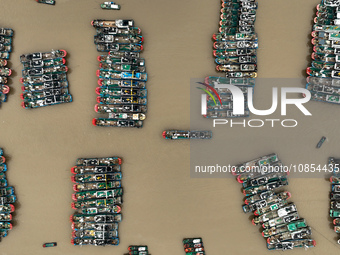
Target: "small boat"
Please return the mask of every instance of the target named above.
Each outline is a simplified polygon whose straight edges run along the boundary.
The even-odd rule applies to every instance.
[[[133,105],[135,104],[127,105],[110,105],[98,104],[96,105],[95,106],[95,111],[98,113],[121,113],[145,113],[147,110],[146,106],[140,105]]]
[[[94,118],[92,122],[92,124],[96,126],[115,127],[126,127],[141,128],[143,125],[143,121],[125,120],[110,119],[100,118]]]
[[[42,3],[51,5],[55,5],[55,0],[35,0],[39,3]]]
[[[26,109],[33,108],[43,107],[46,106],[59,104],[64,103],[72,102],[72,96],[69,94],[65,95],[57,96],[53,96],[45,97],[45,98],[34,101],[26,102],[22,102],[22,107]]]
[[[9,28],[0,28],[0,36],[11,36],[9,37],[13,36],[13,30]]]
[[[97,231],[90,229],[92,230],[84,230],[78,231],[80,230],[74,231],[72,233],[72,237],[76,238],[77,237],[83,238],[87,238],[108,239],[117,238],[118,236],[118,232],[117,230],[107,231],[106,230],[102,231]]]
[[[121,180],[122,176],[122,173],[120,172],[116,172],[118,173],[106,174],[77,174],[71,177],[72,182],[77,183],[100,182],[105,182],[110,181]]]
[[[67,54],[68,53],[64,50],[51,50],[53,51],[43,53],[39,52],[34,53],[24,54],[20,56],[20,60],[22,63],[25,62],[33,60],[40,60],[58,58],[64,58]]]
[[[44,98],[50,96],[60,96],[60,95],[64,96],[69,94],[68,88],[63,88],[61,89],[48,89],[41,91],[35,92],[27,91],[21,94],[20,96],[22,100],[29,101],[33,101]]]
[[[55,242],[51,242],[49,243],[45,243],[44,242],[43,247],[53,247],[57,246],[57,243]]]
[[[119,205],[123,203],[122,197],[118,196],[117,197],[109,199],[104,198],[104,199],[87,200],[79,202],[74,202],[70,205],[74,209],[78,209],[83,208],[81,209],[87,208],[100,207],[104,207],[110,205]]]
[[[84,223],[87,222],[106,223],[121,222],[122,218],[122,215],[118,213],[119,214],[107,214],[91,215],[75,214],[70,217],[70,221],[73,222],[80,222]]]
[[[163,138],[172,140],[187,139],[211,139],[212,137],[212,132],[210,131],[187,131],[173,130],[163,131]]]
[[[112,2],[105,2],[101,4],[101,8],[104,9],[116,10],[120,10],[120,5],[118,5],[111,1]]]
[[[26,77],[27,76],[41,76],[44,74],[55,74],[66,73],[68,70],[67,66],[63,65],[58,65],[60,66],[54,66],[42,68],[34,68],[26,69],[22,70],[22,76]]]
[[[119,243],[119,238],[109,239],[89,239],[75,238],[71,240],[71,243],[74,245],[93,245],[98,246],[113,245],[117,246]]]
[[[120,188],[121,186],[121,181],[113,181],[111,182],[102,182],[92,183],[78,184],[74,184],[73,186],[73,190],[77,192],[81,191],[98,190],[102,190],[114,188]]]
[[[113,165],[111,166],[75,166],[71,168],[71,172],[74,174],[91,174],[104,173],[121,172],[120,165]]]
[[[134,23],[134,21],[132,20],[93,20],[91,23],[93,27],[97,28],[102,27],[109,27],[126,28],[133,27]]]
[[[105,158],[78,158],[76,161],[76,165],[78,166],[82,165],[83,166],[100,166],[115,165],[119,164],[119,166],[122,162],[122,159],[118,157],[109,157]]]
[[[122,196],[123,194],[123,189],[121,188],[116,188],[118,189],[105,190],[101,190],[87,191],[79,192],[72,194],[72,199],[75,201],[79,201],[92,199],[109,198],[114,198],[118,196]]]
[[[35,85],[40,84],[45,82],[58,81],[62,81],[66,80],[66,73],[61,73],[59,74],[45,74],[41,76],[30,76],[24,77],[20,79],[20,82],[26,85],[26,84],[31,85]]]

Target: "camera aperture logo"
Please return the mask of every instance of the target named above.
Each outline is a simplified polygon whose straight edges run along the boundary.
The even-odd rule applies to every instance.
[[[218,89],[229,90],[232,100],[232,115],[239,116],[245,115],[245,106],[247,106],[249,111],[253,114],[259,116],[268,116],[272,114],[277,110],[279,101],[278,90],[277,86],[272,88],[272,104],[270,108],[265,110],[259,110],[254,107],[253,100],[253,87],[246,88],[246,94],[240,88],[235,85],[225,84],[218,84]],[[304,88],[292,87],[283,87],[281,90],[281,116],[287,116],[287,105],[294,105],[306,116],[313,116],[305,107],[304,104],[310,101],[311,97],[311,92]],[[298,124],[297,120],[293,119],[254,119],[239,121],[235,121],[232,119],[223,119],[213,118],[213,128],[217,125],[224,125],[228,124],[232,127],[237,126],[261,127],[268,123],[273,127],[279,122],[282,127],[296,127]],[[201,115],[206,116],[208,107],[207,104],[209,97],[214,103],[216,107],[223,106],[223,102],[219,94],[216,89],[209,85],[204,83],[199,83],[206,87],[206,89],[197,87],[205,92],[201,98]],[[287,98],[288,94],[292,93],[305,95],[301,98]]]

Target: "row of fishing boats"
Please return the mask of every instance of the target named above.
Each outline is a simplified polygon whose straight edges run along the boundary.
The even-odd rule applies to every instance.
[[[215,58],[216,70],[225,74],[225,77],[218,77],[212,76],[206,77],[205,81],[201,84],[205,86],[203,90],[208,91],[205,100],[206,113],[203,117],[210,118],[224,118],[249,117],[249,110],[247,104],[247,89],[254,87],[257,74],[257,59],[258,37],[255,31],[256,12],[259,4],[254,0],[222,0],[222,5],[219,26],[219,32],[213,35],[214,44],[213,45],[213,54]],[[238,87],[243,93],[245,101],[245,110],[243,114],[235,114],[233,110],[233,98],[229,89],[224,85],[232,85]]]
[[[311,42],[313,46],[313,52],[311,56],[312,61],[310,67],[308,67],[306,71],[308,75],[307,79],[306,88],[310,91],[312,100],[337,104],[340,104],[340,26],[340,2],[332,0],[323,0],[316,8],[316,14],[314,19],[314,23],[312,31],[312,38]]]
[[[72,229],[72,238],[71,243],[75,245],[93,245],[97,246],[114,245],[119,245],[118,226],[122,219],[121,208],[123,201],[123,191],[121,183],[122,177],[121,166],[122,160],[118,157],[108,157],[106,158],[80,158],[76,160],[76,165],[71,168],[72,175],[71,179],[74,184],[73,188],[75,192],[72,195],[73,202],[71,206],[75,211],[70,218]]]
[[[96,30],[96,34],[94,37],[94,42],[98,51],[102,53],[98,58],[100,68],[97,72],[98,80],[98,87],[96,88],[97,98],[97,104],[95,106],[95,111],[100,114],[100,118],[93,118],[93,125],[98,126],[123,127],[130,127],[141,128],[146,117],[147,105],[147,91],[146,86],[147,76],[145,64],[145,59],[140,57],[140,53],[143,49],[142,44],[144,40],[141,34],[141,29],[134,26],[134,20],[94,20],[91,24]]]
[[[6,176],[7,166],[5,157],[3,155],[3,151],[0,147],[0,240],[8,235],[8,233],[12,228],[12,223],[11,225],[12,217],[12,213],[15,209],[14,204],[16,202],[16,198],[13,187],[8,185]]]
[[[8,61],[9,58],[12,51],[12,45],[13,35],[14,33],[12,29],[8,28],[0,28],[0,104],[7,101],[7,96],[10,91],[10,87],[8,85],[8,79],[11,75],[12,74],[12,70],[11,69],[7,67]]]
[[[307,224],[305,219],[301,218],[298,212],[297,207],[294,203],[289,201],[291,194],[285,189],[288,184],[288,178],[289,172],[278,157],[278,154],[271,154],[237,165],[232,171],[238,181],[242,186],[242,191],[245,196],[244,204],[242,208],[245,213],[251,212],[255,214],[252,218],[252,224],[262,226],[262,236],[266,238],[268,250],[289,250],[297,248],[310,248],[316,245],[315,241],[311,237],[312,233],[311,229]]]
[[[22,89],[23,92],[20,96],[23,101],[22,103],[22,107],[28,109],[36,108],[72,102],[72,96],[69,92],[69,86],[67,78],[68,66],[67,68],[65,58],[68,53],[64,50],[52,50],[48,52],[39,52],[24,54],[20,56],[20,61],[23,65],[21,83],[23,84]]]

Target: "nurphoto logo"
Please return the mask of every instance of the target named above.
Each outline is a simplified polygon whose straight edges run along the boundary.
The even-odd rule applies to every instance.
[[[217,89],[227,89],[230,91],[232,99],[232,110],[234,115],[245,115],[245,106],[247,106],[250,112],[258,116],[267,116],[272,114],[277,110],[279,99],[277,86],[272,88],[272,104],[270,108],[265,110],[259,110],[254,107],[253,100],[253,88],[251,87],[247,88],[247,96],[248,100],[245,99],[245,94],[238,86],[227,84],[218,84]],[[294,105],[306,116],[311,116],[312,114],[305,108],[304,104],[310,101],[311,97],[310,91],[304,88],[292,87],[283,87],[281,90],[281,116],[287,116],[287,105]],[[267,119],[263,120],[259,119],[252,119],[247,122],[245,120],[242,122],[237,122],[225,119],[213,119],[213,126],[229,123],[231,127],[238,125],[246,126],[247,123],[249,127],[260,127],[264,126],[265,122],[271,122],[273,128],[275,122],[279,121],[283,127],[295,127],[299,123],[293,119]],[[200,89],[207,93],[202,95],[201,100],[201,115],[205,116],[207,113],[207,105],[208,97],[210,97],[217,107],[222,104],[221,98],[216,89],[209,85],[205,84],[204,85],[213,92],[212,93],[206,89],[200,88]],[[292,93],[304,95],[302,98],[287,98],[287,95]],[[253,124],[257,122],[257,125]],[[289,125],[288,123],[294,123]]]

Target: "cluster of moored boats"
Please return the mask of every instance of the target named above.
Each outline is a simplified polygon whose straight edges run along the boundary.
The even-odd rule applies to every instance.
[[[311,56],[312,60],[311,67],[307,67],[307,73],[308,75],[306,89],[310,90],[312,100],[340,104],[340,25],[340,0],[322,0],[321,4],[317,5],[316,17],[314,18],[314,22],[312,36],[313,52]]]
[[[146,117],[147,105],[147,93],[146,86],[147,76],[144,59],[140,58],[139,54],[143,49],[143,39],[140,28],[134,26],[134,20],[114,20],[110,21],[100,20],[93,20],[92,25],[96,30],[96,34],[94,40],[98,51],[104,53],[98,57],[99,65],[100,69],[97,72],[99,86],[96,89],[98,103],[95,107],[95,111],[103,116],[103,117],[93,119],[93,124],[97,126],[132,127],[139,128],[143,126],[143,121]]]
[[[186,254],[187,255],[205,255],[205,252],[202,238],[184,238],[183,241],[184,250]]]
[[[333,176],[330,179],[331,184],[331,188],[330,199],[331,199],[330,206],[330,217],[333,218],[334,230],[336,233],[340,233],[340,159],[335,159],[337,158],[330,157],[328,163],[329,166],[333,172]],[[338,244],[340,244],[340,239],[338,239]]]
[[[257,35],[255,32],[255,26],[257,3],[255,0],[222,0],[221,18],[220,21],[219,33],[213,35],[214,43],[214,51],[213,53],[216,58],[215,61],[217,65],[216,70],[221,72],[225,72],[227,78],[254,78],[257,76],[256,53],[258,46],[258,40]]]
[[[22,88],[23,92],[21,95],[22,103],[22,107],[27,109],[53,105],[64,103],[72,102],[72,98],[68,88],[67,73],[68,69],[65,64],[66,62],[65,57],[68,53],[64,50],[53,50],[49,52],[39,52],[20,55],[20,62],[23,64],[22,77],[19,81],[23,84]]]
[[[276,153],[264,156],[236,166],[233,170],[233,174],[237,176],[237,181],[243,185],[243,194],[246,196],[243,208],[244,213],[253,212],[255,216],[251,219],[253,224],[262,226],[262,236],[267,239],[267,248],[270,250],[288,250],[300,247],[305,248],[315,247],[315,240],[311,239],[312,232],[305,220],[299,216],[296,205],[288,200],[292,195],[287,191],[277,190],[289,184],[288,183],[287,173]]]
[[[8,186],[6,177],[5,173],[7,170],[7,166],[5,162],[6,161],[4,156],[3,155],[3,151],[0,147],[0,241],[2,240],[1,239],[7,236],[8,232],[8,231],[12,229],[12,223],[11,225],[12,218],[12,214],[11,214],[15,209],[14,204],[16,200],[16,197],[14,193],[14,188],[9,186]]]
[[[9,28],[0,28],[0,87],[1,85],[0,94],[0,104],[7,101],[7,94],[9,93],[10,89],[8,85],[7,86],[8,81],[8,77],[11,76],[12,72],[7,66],[8,62],[7,60],[10,58],[10,54],[12,51],[12,46],[13,30]]]
[[[215,56],[216,70],[225,73],[226,78],[220,77],[206,77],[204,84],[209,92],[206,97],[206,113],[205,117],[210,118],[249,117],[249,111],[246,107],[244,113],[236,114],[233,113],[233,98],[230,90],[224,85],[233,85],[238,87],[243,93],[246,103],[247,101],[247,88],[253,88],[255,84],[255,77],[257,77],[257,58],[258,38],[255,29],[256,11],[258,6],[256,0],[222,0],[222,5],[219,32],[213,35],[214,43],[214,48],[213,55]]]
[[[73,201],[72,208],[76,210],[74,214],[70,217],[72,224],[72,239],[71,243],[75,245],[93,245],[97,246],[114,245],[119,245],[118,228],[118,224],[122,219],[121,209],[123,190],[121,186],[122,173],[121,172],[121,158],[115,157],[110,157],[106,158],[81,158],[77,159],[76,164],[70,171],[74,174],[71,179],[74,184],[73,188],[75,192],[72,196]]]

